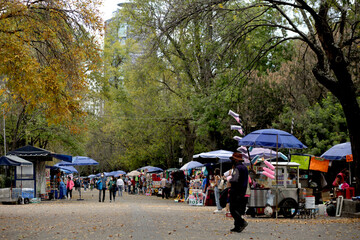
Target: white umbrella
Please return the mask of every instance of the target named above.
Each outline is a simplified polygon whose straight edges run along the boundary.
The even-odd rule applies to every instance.
[[[136,170],[133,171],[132,171],[126,175],[129,175],[127,176],[133,177],[137,176],[141,174],[142,173]]]
[[[187,163],[180,168],[180,170],[187,170],[200,167],[205,166],[201,163],[196,161],[191,161]]]

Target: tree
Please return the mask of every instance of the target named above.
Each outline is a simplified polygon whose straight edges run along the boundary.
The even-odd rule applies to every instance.
[[[174,32],[177,27],[188,21],[206,13],[211,13],[215,9],[222,12],[222,15],[229,14],[243,18],[244,22],[231,30],[228,35],[232,37],[231,41],[233,47],[237,47],[248,34],[260,28],[271,28],[280,30],[277,35],[263,42],[263,46],[253,58],[256,61],[267,54],[273,48],[287,41],[294,40],[303,41],[314,53],[316,57],[316,62],[313,66],[312,71],[317,81],[327,88],[341,103],[346,119],[355,164],[357,192],[360,193],[360,127],[358,123],[360,116],[360,108],[356,97],[359,92],[359,81],[352,74],[357,71],[354,67],[358,64],[359,52],[360,28],[359,1],[332,1],[328,0],[312,1],[298,0],[294,2],[282,0],[267,0],[248,2],[225,0],[216,0],[210,1],[196,0],[193,1],[174,3],[172,11],[167,17],[166,32]]]
[[[81,99],[86,93],[88,84],[87,77],[90,72],[95,71],[99,60],[98,47],[95,36],[101,30],[102,24],[98,12],[99,0],[93,0],[89,1],[79,0],[68,1],[64,0],[49,1],[45,0],[32,1],[26,0],[0,1],[0,58],[2,63],[0,67],[1,83],[1,99],[5,108],[10,99],[22,104],[25,112],[29,112],[39,109],[43,111],[49,123],[58,123],[68,120],[84,113]]]
[[[183,122],[184,135],[189,137],[187,146],[184,148],[190,158],[194,153],[194,144],[198,146],[195,141],[199,140],[210,149],[229,147],[227,140],[232,133],[225,130],[229,128],[229,123],[225,116],[227,112],[236,101],[240,102],[242,97],[237,88],[242,88],[245,82],[244,73],[239,74],[238,69],[249,71],[249,65],[255,64],[248,61],[250,56],[261,47],[260,42],[251,42],[251,48],[241,48],[225,51],[232,45],[223,38],[225,32],[243,21],[242,19],[223,15],[217,8],[208,13],[200,13],[195,17],[180,23],[175,31],[169,31],[167,27],[171,22],[168,17],[174,14],[171,1],[137,1],[129,8],[129,15],[135,36],[142,37],[147,44],[144,55],[159,56],[156,60],[161,62],[163,66],[160,71],[171,73],[170,77],[154,79],[172,94],[178,96],[186,108],[183,109],[183,115],[188,116]],[[273,58],[281,53],[284,59],[292,54],[274,50],[272,57],[268,55],[263,64],[256,65],[260,73],[265,71],[263,65],[275,70],[279,66],[280,58]],[[275,33],[270,29],[266,29],[253,32],[248,38],[258,39],[266,36],[271,37]],[[238,98],[229,101],[229,96]],[[291,48],[284,45],[284,49],[291,49]],[[232,24],[221,24],[228,21]],[[244,42],[250,42],[246,38]]]

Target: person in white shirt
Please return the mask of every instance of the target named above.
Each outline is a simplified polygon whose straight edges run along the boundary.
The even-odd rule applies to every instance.
[[[116,184],[117,184],[118,189],[119,193],[118,191],[118,196],[122,196],[122,192],[124,187],[124,182],[122,178],[121,179],[121,175],[117,180]]]

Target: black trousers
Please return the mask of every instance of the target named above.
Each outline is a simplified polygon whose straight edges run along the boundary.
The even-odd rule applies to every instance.
[[[103,193],[102,196],[103,194],[102,201],[103,203],[105,199],[105,197],[106,189],[101,189],[103,190],[99,190],[99,202],[101,202],[101,193]]]
[[[170,189],[165,187],[165,188],[162,189],[162,196],[163,200],[165,196],[167,200],[168,199],[170,194]]]
[[[70,200],[72,197],[72,189],[70,190],[71,189],[67,189],[67,198],[68,198],[70,194]]]
[[[246,206],[247,202],[247,198],[243,195],[239,195],[231,194],[230,192],[230,212],[233,218],[234,218],[234,222],[235,228],[237,228],[241,227],[245,224],[245,220],[242,217],[245,213]]]
[[[117,190],[109,190],[110,201],[112,201],[112,198],[114,202],[115,201],[116,191]]]

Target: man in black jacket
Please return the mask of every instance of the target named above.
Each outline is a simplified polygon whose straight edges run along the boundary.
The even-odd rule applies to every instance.
[[[234,167],[233,166],[232,176],[230,180],[231,185],[230,190],[230,213],[234,219],[234,223],[235,227],[230,231],[235,232],[241,232],[245,229],[248,224],[242,217],[245,213],[246,206],[247,202],[245,195],[248,184],[248,171],[247,167],[243,165],[243,161],[242,154],[235,151],[230,159],[232,160]]]

